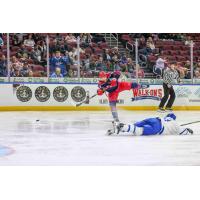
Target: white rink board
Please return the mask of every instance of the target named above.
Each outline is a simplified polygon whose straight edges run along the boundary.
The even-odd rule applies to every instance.
[[[97,89],[97,84],[25,84],[21,85],[15,89],[14,89],[12,84],[0,84],[0,90],[1,94],[0,102],[0,106],[72,106],[73,103],[81,102],[80,97],[83,97],[83,100],[85,100],[87,95],[91,96],[96,93]],[[151,85],[148,89],[140,90],[136,100],[133,101],[133,91],[125,91],[119,94],[119,105],[123,107],[124,106],[157,106],[161,97],[162,97],[163,93],[162,85]],[[176,97],[177,97],[175,101],[174,106],[200,106],[200,85],[184,85],[180,86],[176,85],[174,87],[176,93]],[[68,96],[65,101],[61,102],[55,100],[53,93],[54,89],[59,86],[64,87],[68,92]],[[19,96],[19,90],[23,86],[27,86],[32,91],[32,96],[29,101],[23,102],[17,97],[17,93]],[[104,106],[108,105],[107,97],[104,93],[104,95],[96,97],[90,100],[89,104],[84,104],[87,106]],[[50,93],[48,94],[43,90],[43,94],[38,94],[43,96],[42,98],[49,95],[49,99],[43,102],[39,101],[36,97],[36,89],[41,86],[45,86],[44,87],[48,88]],[[80,96],[83,94],[73,94],[76,96],[76,100],[72,100],[72,89],[77,86],[81,87],[86,95]],[[21,95],[26,97],[28,94],[22,92]],[[62,92],[59,94],[62,96]]]

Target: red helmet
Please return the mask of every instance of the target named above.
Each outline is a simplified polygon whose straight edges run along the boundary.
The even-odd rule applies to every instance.
[[[103,78],[106,77],[107,79],[107,73],[103,71],[99,72],[99,78]]]

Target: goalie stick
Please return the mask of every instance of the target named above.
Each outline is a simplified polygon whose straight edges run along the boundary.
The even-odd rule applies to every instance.
[[[179,125],[181,126],[185,126],[190,124],[199,123],[200,123],[200,121],[195,121],[193,122],[186,123],[184,124]]]

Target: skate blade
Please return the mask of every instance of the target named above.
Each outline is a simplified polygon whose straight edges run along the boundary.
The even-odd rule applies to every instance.
[[[172,113],[174,111],[172,110],[165,110],[165,112]]]
[[[165,113],[167,111],[163,110],[165,111],[159,110],[156,111],[160,113]]]

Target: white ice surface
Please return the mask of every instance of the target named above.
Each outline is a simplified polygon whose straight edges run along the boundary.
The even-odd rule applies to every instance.
[[[139,136],[125,135],[107,136],[106,131],[112,127],[111,122],[111,116],[110,112],[94,111],[96,112],[80,112],[77,111],[73,112],[0,112],[0,145],[9,147],[14,149],[14,153],[6,156],[0,156],[0,165],[200,165],[200,123],[188,126],[194,130],[194,135],[179,136],[177,135],[163,136]],[[155,112],[133,111],[119,111],[120,120],[124,122],[132,122],[149,117],[153,117],[163,115]],[[200,112],[183,111],[175,112],[179,124],[200,120]],[[36,122],[37,118],[41,121]]]

